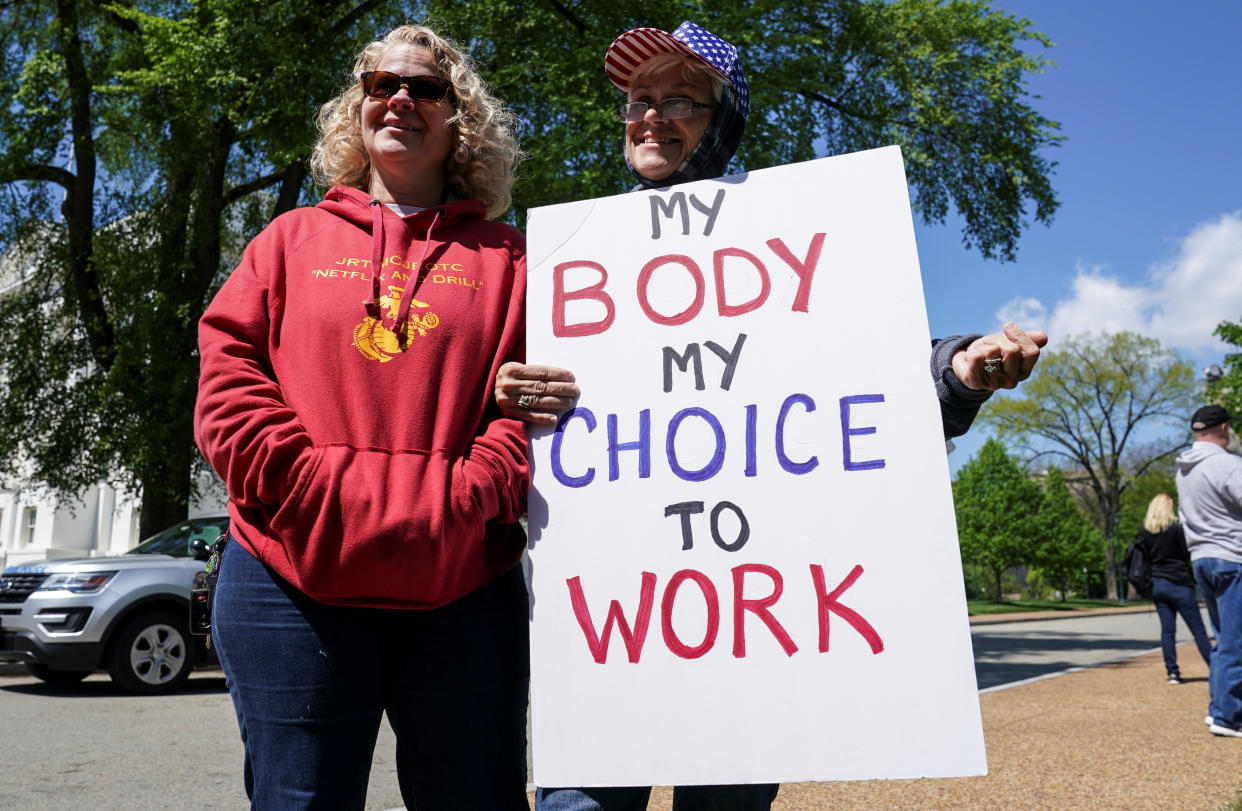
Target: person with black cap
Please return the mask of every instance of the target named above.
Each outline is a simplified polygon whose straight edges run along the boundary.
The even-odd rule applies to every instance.
[[[1192,417],[1193,446],[1178,456],[1175,481],[1179,497],[1179,510],[1196,579],[1203,594],[1217,643],[1210,660],[1208,726],[1214,735],[1242,738],[1242,458],[1238,454],[1238,437],[1229,424],[1237,418],[1220,405],[1209,405],[1199,408]]]

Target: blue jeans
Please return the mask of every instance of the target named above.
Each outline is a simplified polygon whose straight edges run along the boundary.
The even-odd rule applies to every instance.
[[[1194,562],[1195,574],[1213,622],[1217,645],[1211,656],[1209,687],[1210,699],[1209,711],[1216,723],[1233,728],[1242,728],[1242,564],[1217,558],[1203,558]]]
[[[591,788],[538,788],[536,796],[536,811],[646,811],[651,787],[595,787]],[[767,811],[778,792],[779,784],[744,784],[739,785],[679,786],[674,788],[673,811]]]
[[[1178,584],[1161,577],[1152,577],[1153,598],[1161,626],[1161,645],[1167,673],[1171,676],[1180,675],[1177,660],[1175,639],[1177,614],[1181,615],[1191,633],[1203,659],[1210,667],[1211,645],[1208,639],[1193,587]]]
[[[421,611],[330,606],[307,598],[233,540],[225,551],[213,611],[213,636],[232,697],[245,750],[245,783],[253,809],[363,809],[379,723],[385,711],[397,738],[396,764],[401,795],[408,809],[528,809],[525,788],[526,709],[529,674],[527,592],[518,566],[496,581],[441,608]]]

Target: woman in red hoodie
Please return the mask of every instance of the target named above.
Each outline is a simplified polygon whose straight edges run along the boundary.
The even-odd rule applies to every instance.
[[[524,325],[525,260],[522,234],[488,218],[507,209],[519,150],[511,132],[513,118],[485,88],[465,55],[426,27],[404,26],[361,50],[350,85],[322,108],[312,165],[318,180],[332,187],[321,204],[283,214],[254,239],[200,322],[201,375],[195,421],[198,446],[229,488],[231,527],[215,598],[213,632],[245,742],[246,789],[254,808],[363,808],[378,726],[385,711],[396,734],[398,777],[406,806],[424,808],[525,808],[525,713],[528,676],[527,596],[518,561],[526,540],[520,525],[528,479],[523,425],[502,416],[491,401],[491,384],[503,362],[521,360]]]

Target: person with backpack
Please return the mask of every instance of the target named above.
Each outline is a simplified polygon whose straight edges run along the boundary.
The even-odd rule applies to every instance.
[[[1169,684],[1181,684],[1175,643],[1176,617],[1179,613],[1188,627],[1205,662],[1210,666],[1211,647],[1201,615],[1195,592],[1195,583],[1182,526],[1178,520],[1172,496],[1161,492],[1150,501],[1142,527],[1137,534],[1134,546],[1146,561],[1150,577],[1150,596],[1155,604],[1161,627],[1161,646]],[[1133,583],[1133,576],[1127,564],[1127,574]]]

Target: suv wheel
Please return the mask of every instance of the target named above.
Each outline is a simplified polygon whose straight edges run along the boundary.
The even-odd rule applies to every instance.
[[[44,682],[56,686],[71,686],[80,682],[93,671],[68,671],[52,670],[43,664],[27,663],[27,670],[34,676]]]
[[[113,681],[129,693],[148,694],[174,691],[182,686],[189,677],[193,668],[193,654],[186,619],[167,611],[150,611],[131,618],[119,631],[114,640],[109,658],[108,671]]]

